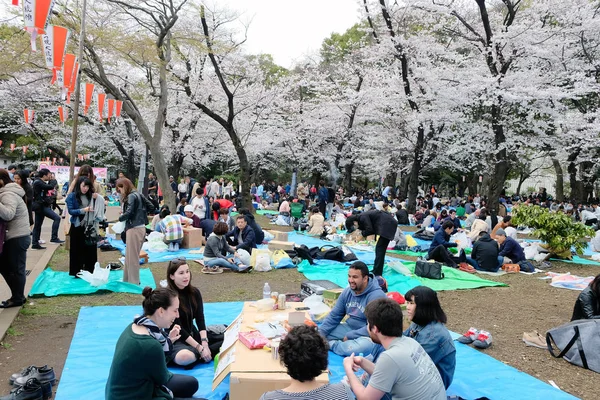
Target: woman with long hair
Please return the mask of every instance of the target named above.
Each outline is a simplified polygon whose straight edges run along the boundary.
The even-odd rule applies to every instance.
[[[138,285],[140,284],[139,273],[139,256],[145,237],[146,230],[145,226],[148,224],[147,209],[154,210],[154,205],[142,195],[137,192],[132,182],[127,178],[119,178],[116,183],[116,189],[120,196],[122,207],[122,213],[118,220],[126,222],[125,229],[126,247],[125,264],[123,272],[123,281]]]
[[[211,341],[208,335],[205,321],[202,297],[200,291],[192,283],[192,274],[185,258],[178,258],[170,261],[167,270],[167,277],[168,287],[178,295],[179,301],[179,316],[174,322],[174,326],[179,326],[181,338],[174,342],[173,350],[167,361],[180,366],[189,366],[197,362],[210,362],[219,351],[222,341]]]
[[[452,382],[456,364],[456,352],[454,344],[449,332],[445,325],[447,321],[446,315],[442,309],[436,292],[425,286],[418,286],[406,292],[405,297],[407,304],[407,318],[411,323],[407,330],[403,334],[416,340],[423,348],[434,362],[441,376],[446,390]]]
[[[143,316],[136,317],[131,325],[127,326],[118,340],[105,389],[105,400],[145,400],[158,399],[169,400],[180,398],[190,398],[198,389],[199,385],[196,378],[189,376],[171,373],[167,368],[164,356],[172,351],[172,341],[179,339],[179,330],[177,326],[167,335],[166,331],[178,317],[179,300],[177,294],[169,288],[160,288],[153,290],[149,287],[143,289]]]
[[[29,221],[31,227],[34,223],[32,207],[33,201],[33,189],[31,185],[28,180],[29,172],[25,170],[18,170],[14,175],[14,182],[21,186],[25,192],[24,200],[26,203],[29,215]]]
[[[24,304],[26,300],[24,293],[26,278],[26,258],[27,250],[31,243],[29,219],[29,213],[24,200],[25,192],[22,187],[12,181],[7,170],[0,168],[0,220],[5,221],[2,227],[5,231],[4,241],[0,255],[0,273],[5,280],[11,292],[11,298],[0,303],[0,308],[18,307]]]
[[[95,233],[94,237],[97,238],[98,226],[98,220],[95,216],[96,202],[103,199],[97,200],[93,198],[94,191],[92,183],[87,177],[84,176],[79,178],[78,183],[75,188],[67,197],[66,202],[71,224],[69,232],[70,241],[69,256],[69,275],[74,276],[82,270],[93,272],[94,266],[97,261],[97,243],[91,243],[91,241],[86,239],[86,232],[90,229]]]
[[[593,280],[588,287],[581,292],[578,297],[575,304],[573,314],[571,320],[588,319],[600,319],[600,273]]]

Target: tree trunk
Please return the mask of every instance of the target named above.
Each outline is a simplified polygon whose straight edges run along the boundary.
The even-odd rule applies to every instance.
[[[352,175],[354,166],[354,162],[350,162],[344,166],[344,179],[343,184],[345,192],[351,195],[352,191]]]
[[[390,186],[394,188],[395,191],[395,189],[398,173],[396,172],[388,172],[388,173],[385,178],[384,183],[385,186]]]
[[[409,179],[408,198],[407,211],[410,213],[416,213],[416,199],[418,195],[418,190],[419,176],[421,168],[422,154],[424,144],[424,127],[420,125],[417,131],[417,139],[415,144],[413,161],[410,172]]]
[[[555,170],[556,176],[555,199],[560,202],[564,201],[564,181],[563,170],[561,165],[559,161],[555,158],[553,158],[552,161]]]
[[[499,208],[499,198],[504,188],[504,184],[508,174],[508,166],[506,149],[501,149],[495,156],[493,173],[488,182],[487,192],[488,200],[488,210],[493,210],[497,215]],[[501,121],[501,106],[495,103],[492,107],[492,129],[494,133],[494,144],[496,148],[500,148],[506,140],[504,132],[504,128],[500,121]]]

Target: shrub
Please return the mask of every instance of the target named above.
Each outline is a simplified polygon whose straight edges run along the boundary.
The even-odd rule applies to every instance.
[[[537,206],[528,206],[522,205],[512,209],[512,221],[514,225],[522,225],[534,229],[532,235],[538,238],[547,244],[552,252],[557,254],[570,251],[573,246],[577,254],[582,255],[587,245],[585,238],[595,235],[593,229],[575,221],[567,214],[550,212],[548,209]]]

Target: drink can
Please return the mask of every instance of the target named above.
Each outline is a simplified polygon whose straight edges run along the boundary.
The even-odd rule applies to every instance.
[[[271,298],[276,301],[274,302],[277,303],[279,294],[279,293],[274,291],[272,292],[271,293]]]
[[[280,294],[278,298],[278,307],[280,310],[284,310],[286,307],[286,295],[284,294]]]

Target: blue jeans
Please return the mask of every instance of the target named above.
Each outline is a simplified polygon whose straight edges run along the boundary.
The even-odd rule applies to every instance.
[[[500,269],[503,264],[504,260],[504,256],[498,256],[498,264],[495,270],[488,270],[481,268],[476,260],[470,257],[466,257],[466,262],[472,266],[477,270],[482,271],[492,272],[496,272]]]
[[[365,356],[372,353],[375,345],[368,336],[358,338],[344,341],[343,340],[347,333],[353,330],[344,323],[340,323],[327,337],[331,351],[341,356],[349,356],[353,353],[358,356],[361,352]]]
[[[41,229],[45,218],[47,217],[53,220],[52,227],[51,240],[58,240],[58,231],[61,219],[61,217],[54,212],[50,207],[44,206],[39,210],[34,212],[35,216],[32,245],[35,246],[39,246],[39,242],[41,234]]]
[[[237,264],[241,263],[239,259],[237,257],[233,259],[235,263],[232,263],[225,259],[220,258],[216,258],[205,262],[205,266],[210,267],[216,267],[214,266],[232,269],[234,271],[239,271],[239,268]]]

